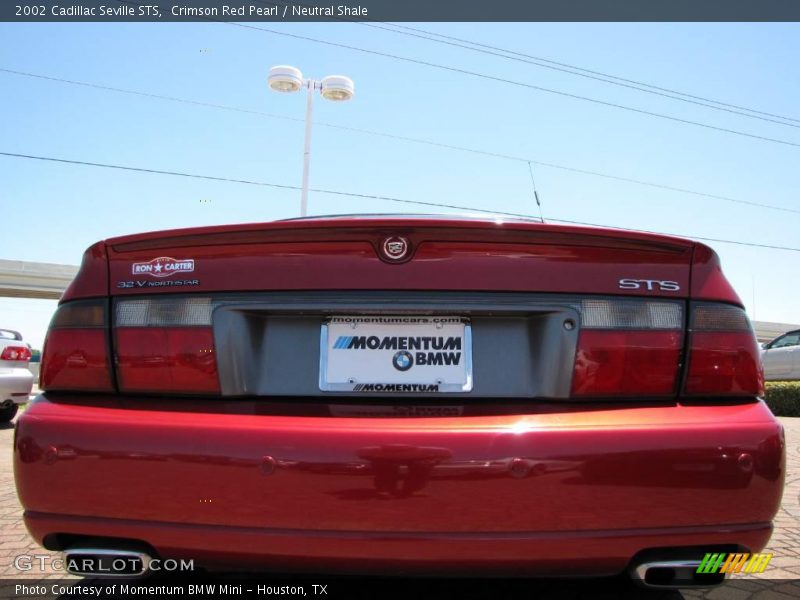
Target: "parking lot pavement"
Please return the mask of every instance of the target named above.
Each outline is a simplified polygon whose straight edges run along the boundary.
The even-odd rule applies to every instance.
[[[765,551],[775,554],[765,573],[757,576],[739,576],[730,580],[723,586],[707,590],[683,590],[679,593],[674,592],[653,594],[626,589],[623,594],[607,594],[608,583],[590,587],[583,584],[569,596],[574,598],[609,597],[647,597],[722,600],[787,600],[800,597],[800,418],[780,418],[786,430],[787,450],[787,464],[786,485],[781,508],[775,520],[775,531]],[[3,579],[57,579],[65,576],[50,569],[43,572],[37,569],[26,572],[16,569],[14,558],[22,554],[50,555],[57,558],[58,553],[49,553],[36,545],[29,537],[22,521],[22,510],[17,497],[13,480],[12,457],[13,426],[8,424],[0,424],[0,586]],[[546,582],[539,585],[532,583],[534,595],[540,598],[564,597],[564,584]],[[494,580],[492,598],[505,597],[502,583]],[[513,596],[518,597],[518,586],[514,586]]]

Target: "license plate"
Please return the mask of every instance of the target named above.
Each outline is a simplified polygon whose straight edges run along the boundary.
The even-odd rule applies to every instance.
[[[407,316],[333,316],[324,323],[321,330],[319,387],[321,391],[397,393],[440,393],[469,392],[472,388],[471,330],[469,321],[461,317],[431,316]]]

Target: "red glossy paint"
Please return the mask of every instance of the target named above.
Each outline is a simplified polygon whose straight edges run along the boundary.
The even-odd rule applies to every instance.
[[[715,251],[702,243],[695,243],[694,254],[692,262],[692,274],[691,297],[696,299],[721,301],[742,306],[741,300],[724,275],[722,271],[719,258]]]
[[[565,570],[574,561],[574,573],[619,572],[636,552],[651,547],[722,543],[743,545],[755,551],[765,544],[781,495],[784,473],[782,430],[762,402],[714,406],[607,407],[590,411],[579,405],[517,407],[519,413],[435,418],[356,418],[310,415],[310,406],[286,407],[276,414],[264,414],[258,402],[217,401],[212,412],[203,412],[201,402],[106,398],[89,405],[82,398],[38,398],[19,422],[14,460],[19,494],[29,527],[38,541],[55,532],[143,539],[165,556],[203,556],[213,564],[271,564],[285,560],[357,569],[362,559],[408,562],[431,568],[464,568],[467,560],[496,569],[515,565],[536,572]]]
[[[430,220],[387,218],[383,219],[321,219],[171,231],[108,239],[111,293],[117,295],[179,292],[363,289],[367,281],[372,289],[531,291],[620,294],[619,280],[625,278],[676,281],[682,291],[662,294],[674,297],[688,296],[692,244],[686,240],[628,232],[516,222]],[[133,263],[147,262],[158,256],[195,260],[195,271],[162,278],[132,274]],[[411,243],[412,260],[399,264],[391,264],[379,259],[380,246],[387,236],[402,235]],[[199,284],[188,287],[162,285],[174,279],[197,280]],[[156,284],[160,287],[119,287],[120,283],[135,280]],[[625,290],[625,294],[654,296],[652,290]]]
[[[546,575],[604,575],[622,572],[637,553],[648,549],[734,545],[758,552],[767,544],[783,488],[785,461],[783,429],[749,386],[728,387],[699,400],[682,397],[690,335],[685,331],[583,331],[574,367],[573,393],[613,394],[605,400],[545,402],[533,398],[507,404],[500,400],[445,398],[446,403],[395,397],[377,407],[357,396],[329,404],[319,399],[230,398],[193,395],[189,389],[213,391],[217,369],[209,359],[209,329],[179,330],[74,329],[83,321],[68,307],[63,328],[51,330],[48,348],[64,349],[45,359],[46,378],[57,378],[71,357],[99,357],[100,339],[60,339],[89,331],[109,345],[105,357],[121,377],[103,384],[185,392],[183,399],[149,394],[45,392],[18,419],[14,455],[15,476],[27,526],[36,540],[56,547],[70,539],[101,536],[143,541],[164,558],[194,558],[200,565],[349,571],[396,570],[447,573],[509,572]],[[112,239],[89,248],[80,272],[61,302],[110,295],[283,290],[474,290],[548,292],[678,298],[688,320],[691,300],[713,300],[740,305],[710,249],[690,241],[649,234],[532,223],[378,217],[321,219],[158,232]],[[192,269],[163,278],[134,273],[133,265],[161,257],[193,262]],[[707,371],[722,359],[731,382],[745,381],[717,345],[688,374],[708,385]],[[411,259],[392,265],[378,256],[386,236],[402,236],[411,243]],[[621,289],[619,279],[675,282],[678,292],[662,286]],[[146,283],[197,279],[198,285],[149,287]],[[105,312],[88,312],[95,324]]]
[[[106,243],[102,241],[94,244],[85,251],[78,274],[62,295],[61,302],[82,298],[103,297],[109,294],[108,274],[108,258],[106,252]]]

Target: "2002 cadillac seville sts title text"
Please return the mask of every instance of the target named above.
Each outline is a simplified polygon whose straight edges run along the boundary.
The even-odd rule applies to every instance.
[[[758,552],[766,546],[781,497],[785,463],[783,430],[765,405],[759,351],[749,322],[712,249],[685,239],[622,231],[450,217],[366,216],[312,219],[148,233],[106,240],[89,248],[52,321],[44,350],[40,395],[18,420],[15,444],[16,481],[28,529],[39,544],[74,555],[135,557],[134,571],[146,571],[148,558],[194,560],[199,566],[351,572],[389,572],[445,574],[610,575],[627,571],[649,585],[715,583],[720,576],[694,573],[705,552]]]

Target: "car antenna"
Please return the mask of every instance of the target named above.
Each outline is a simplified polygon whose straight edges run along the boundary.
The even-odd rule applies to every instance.
[[[541,222],[543,223],[545,222],[542,211],[541,204],[536,187],[534,176],[533,169],[531,161],[527,161],[531,181],[533,190],[534,197],[539,211],[539,217]]]

